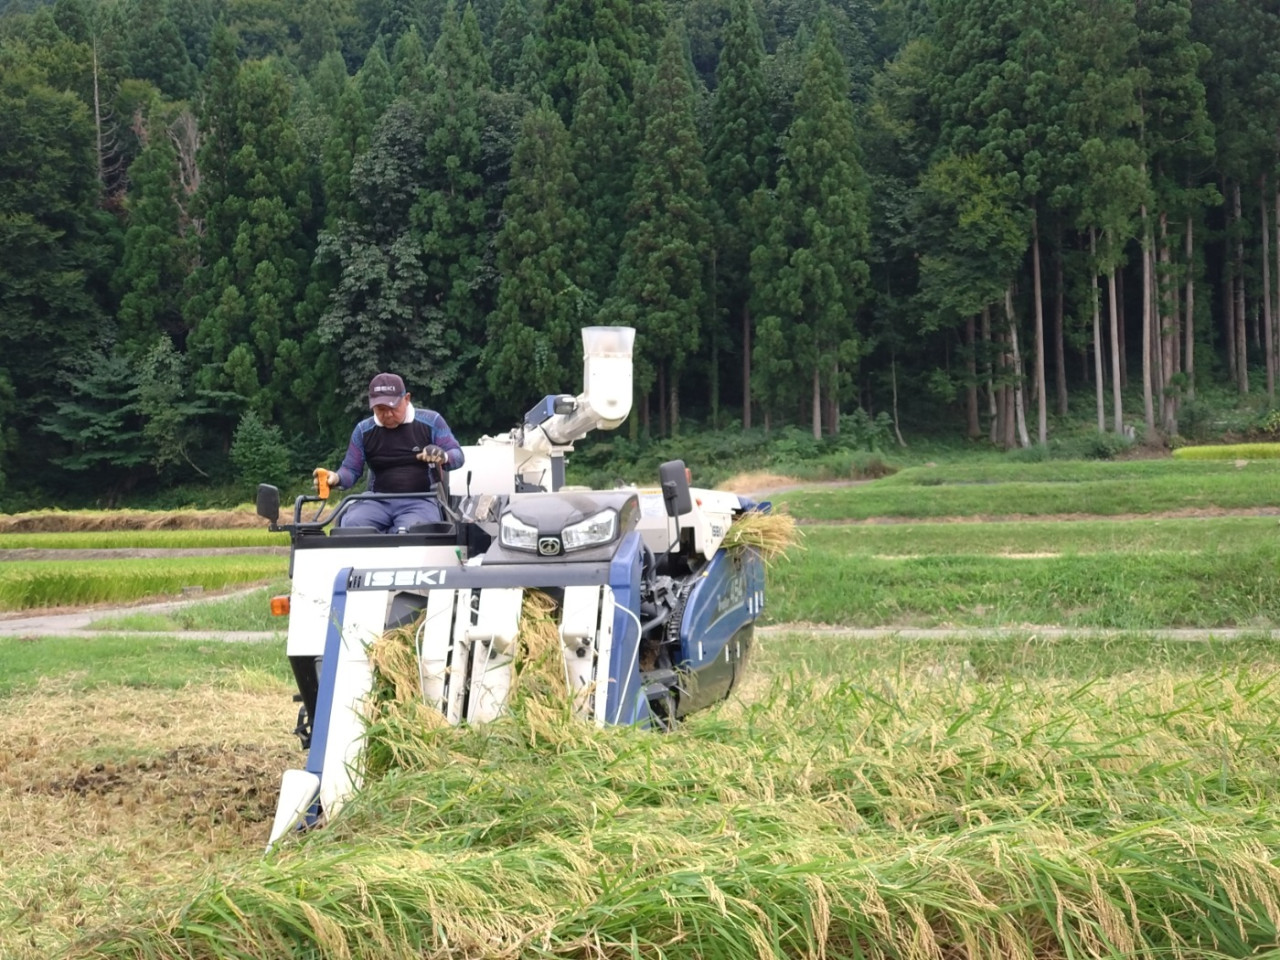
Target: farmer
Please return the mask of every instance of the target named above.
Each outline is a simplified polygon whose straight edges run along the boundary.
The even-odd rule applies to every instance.
[[[374,415],[359,422],[353,430],[346,456],[337,471],[327,471],[328,485],[348,489],[361,478],[367,462],[370,473],[368,493],[430,493],[437,469],[457,469],[464,461],[464,453],[443,417],[435,411],[414,408],[401,376],[391,373],[378,373],[369,384],[368,401]],[[431,497],[382,500],[360,498],[342,513],[340,527],[373,527],[382,532],[403,532],[415,524],[437,522],[442,519],[438,502]]]

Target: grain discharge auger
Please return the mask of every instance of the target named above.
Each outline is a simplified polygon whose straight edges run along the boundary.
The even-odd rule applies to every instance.
[[[584,391],[579,395],[548,395],[506,435],[486,436],[464,450],[466,462],[450,481],[463,490],[435,486],[445,520],[392,534],[336,525],[350,496],[328,516],[304,521],[304,508],[324,498],[303,496],[294,503],[292,523],[279,523],[280,492],[267,484],[258,490],[258,513],[291,536],[291,595],[276,602],[289,613],[287,652],[301,700],[297,732],[308,757],[303,769],[285,771],[269,846],[293,829],[331,818],[361,782],[366,707],[375,682],[368,647],[388,630],[413,625],[422,697],[453,724],[486,722],[504,711],[517,669],[514,657],[525,590],[540,590],[555,601],[565,680],[578,718],[600,725],[621,724],[667,729],[687,714],[726,698],[740,677],[764,603],[764,563],[756,548],[723,546],[732,522],[745,511],[769,509],[731,493],[692,488],[682,460],[662,464],[656,486],[597,490],[565,486],[564,455],[593,429],[616,429],[631,411],[633,329],[623,327],[584,328]]]

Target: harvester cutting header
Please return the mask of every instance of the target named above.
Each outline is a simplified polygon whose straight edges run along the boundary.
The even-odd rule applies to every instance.
[[[375,681],[369,648],[389,631],[408,630],[416,654],[419,695],[451,724],[485,722],[504,711],[521,668],[522,610],[536,592],[554,617],[564,684],[576,715],[587,722],[668,728],[684,715],[727,697],[740,675],[764,601],[764,564],[759,549],[747,544],[725,548],[734,519],[767,509],[728,492],[692,489],[683,461],[662,464],[656,486],[598,490],[565,486],[564,455],[593,429],[616,429],[631,411],[633,329],[622,327],[584,328],[584,387],[580,395],[549,395],[504,436],[486,436],[464,450],[463,489],[433,488],[444,519],[391,534],[335,523],[364,494],[346,498],[328,515],[305,522],[302,510],[323,497],[298,497],[291,522],[279,524],[280,492],[265,484],[258,489],[258,512],[291,538],[288,654],[301,700],[297,733],[308,752],[305,769],[285,772],[270,844],[300,824],[331,818],[360,783],[366,718]]]

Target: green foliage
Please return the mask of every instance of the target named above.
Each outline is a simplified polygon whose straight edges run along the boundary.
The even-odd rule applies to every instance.
[[[268,483],[278,486],[286,484],[293,471],[292,458],[279,428],[273,424],[265,424],[254,411],[248,411],[242,417],[235,431],[229,454],[236,471],[237,478],[246,490],[255,488],[260,483]]]
[[[862,284],[869,278],[865,255],[868,243],[869,217],[866,180],[861,168],[852,107],[847,98],[847,70],[824,22],[805,63],[804,80],[796,100],[796,117],[786,134],[775,199],[763,207],[770,216],[765,240],[752,254],[752,278],[759,299],[760,333],[753,357],[753,388],[761,400],[776,407],[797,400],[802,389],[811,385],[814,436],[822,432],[821,398],[834,398],[838,410],[839,370],[853,368],[865,348],[856,320]]]
[[[1173,451],[1172,457],[1177,460],[1265,460],[1280,459],[1280,443],[1247,443],[1243,444],[1227,444],[1211,446],[1183,446]]]
[[[570,170],[569,136],[558,114],[548,103],[527,113],[512,163],[511,185],[504,204],[504,224],[495,241],[502,278],[495,312],[489,317],[485,362],[490,393],[513,411],[534,398],[568,390],[580,377],[581,351],[579,329],[589,317],[589,296],[582,286],[582,259],[587,253],[584,216],[575,205],[577,183]]]
[[[209,590],[279,579],[287,572],[287,558],[271,556],[218,556],[212,557],[159,558],[114,560],[87,564],[79,561],[34,561],[21,564],[0,564],[0,610],[23,610],[44,607],[112,602],[123,603],[149,597],[178,594],[186,586],[201,586]]]
[[[607,320],[635,327],[644,345],[643,360],[635,374],[638,391],[646,394],[656,379],[667,419],[662,428],[673,433],[677,430],[679,374],[688,356],[698,348],[706,293],[703,261],[710,237],[706,206],[708,191],[694,115],[695,102],[681,35],[671,28],[664,38],[656,71],[641,90],[638,99],[643,128],[614,294],[604,308]]]

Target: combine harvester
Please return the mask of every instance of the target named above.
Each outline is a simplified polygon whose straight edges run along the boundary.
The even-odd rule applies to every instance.
[[[565,486],[564,454],[593,429],[616,429],[631,411],[633,329],[621,327],[584,328],[584,391],[578,396],[547,396],[507,436],[481,437],[451,481],[464,490],[435,489],[447,522],[417,526],[400,535],[335,525],[350,497],[327,517],[303,520],[304,506],[327,500],[327,491],[296,499],[291,523],[279,523],[280,491],[265,484],[258,491],[257,512],[291,537],[291,596],[273,601],[273,610],[290,614],[286,648],[302,702],[297,732],[308,752],[304,770],[286,770],[268,847],[301,824],[312,825],[333,816],[360,783],[366,711],[375,679],[368,648],[388,630],[413,627],[422,696],[454,724],[485,722],[503,712],[515,678],[517,642],[525,590],[540,590],[555,600],[566,684],[578,716],[587,722],[669,728],[681,717],[727,697],[741,673],[764,602],[764,562],[756,548],[722,546],[734,518],[745,511],[768,509],[730,493],[692,488],[681,460],[661,465],[658,487],[593,490]]]

